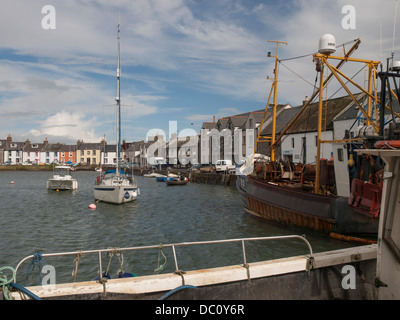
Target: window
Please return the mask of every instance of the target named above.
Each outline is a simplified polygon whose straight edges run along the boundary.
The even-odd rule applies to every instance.
[[[65,157],[65,152],[61,152],[61,157]]]
[[[93,150],[92,153],[92,155],[96,155],[96,150]]]
[[[295,143],[294,138],[291,138],[292,146],[293,149],[295,147]]]
[[[87,150],[87,155],[90,155],[90,150]]]
[[[71,152],[69,152],[69,157],[72,157],[73,155],[73,153]]]
[[[337,148],[337,153],[338,161],[342,162],[344,161],[343,150],[344,149],[339,148],[338,150]]]
[[[318,146],[318,137],[316,134],[315,139],[315,145]]]
[[[82,157],[84,155],[84,151],[82,149],[80,153]]]
[[[252,129],[253,127],[253,119],[249,119],[249,128]]]

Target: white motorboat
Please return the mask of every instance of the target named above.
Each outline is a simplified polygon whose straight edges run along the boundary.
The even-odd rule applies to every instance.
[[[71,167],[67,166],[56,166],[55,165],[54,170],[52,177],[47,181],[47,189],[56,190],[77,190],[78,186],[78,181],[74,178],[71,175]]]

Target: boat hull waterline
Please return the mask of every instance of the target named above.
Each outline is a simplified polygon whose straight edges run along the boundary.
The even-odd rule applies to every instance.
[[[335,197],[319,194],[308,193],[297,191],[289,187],[283,187],[266,182],[259,181],[252,177],[244,175],[238,175],[237,186],[246,212],[267,220],[288,226],[296,226],[311,229],[320,233],[329,234],[357,235],[361,236],[366,235],[372,236],[377,235],[379,219],[377,219],[359,212],[348,205],[348,199],[343,197]]]
[[[49,179],[47,183],[47,189],[54,190],[77,190],[78,188],[78,184],[77,180],[73,179],[67,180],[53,179]]]
[[[98,185],[100,186],[95,186],[94,191],[94,197],[96,201],[108,202],[109,203],[120,204],[128,202],[134,201],[138,195],[138,189],[130,186],[102,186]]]

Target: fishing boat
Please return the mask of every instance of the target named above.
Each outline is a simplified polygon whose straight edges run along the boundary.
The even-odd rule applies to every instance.
[[[311,229],[339,239],[365,242],[370,240],[375,241],[377,236],[382,192],[382,162],[376,157],[357,156],[356,150],[372,144],[384,135],[384,112],[386,105],[386,89],[389,72],[377,72],[378,61],[355,59],[349,57],[361,43],[359,39],[349,51],[342,57],[330,55],[335,51],[335,40],[321,39],[319,53],[313,54],[320,80],[320,85],[313,95],[304,105],[300,111],[277,137],[275,133],[276,117],[276,103],[278,54],[275,58],[275,75],[267,105],[268,108],[272,92],[274,92],[274,107],[272,119],[272,134],[270,138],[270,161],[255,161],[252,156],[248,157],[242,166],[236,169],[237,179],[236,184],[241,196],[246,212],[269,221],[288,226],[294,226]],[[338,141],[324,141],[321,137],[322,127],[323,91],[333,76],[336,78],[349,94],[365,118],[368,126],[375,134],[355,139],[346,138]],[[318,96],[318,134],[316,163],[295,163],[275,159],[275,148],[288,130],[299,118],[301,113],[308,109],[312,101]],[[338,70],[346,62],[363,62],[369,67],[369,80],[368,91],[364,89]],[[364,93],[369,101],[365,111],[340,77],[345,77]],[[335,152],[333,160],[321,159],[321,143],[331,143]],[[370,113],[372,100],[375,106],[380,106],[380,125],[376,124],[372,119]],[[380,98],[377,100],[376,81],[378,77],[382,80]],[[327,61],[331,59],[340,60],[336,68]],[[259,129],[254,155],[261,139]],[[324,69],[330,70],[330,74],[324,79]],[[265,112],[260,128],[264,128]],[[338,189],[346,191],[338,193]]]
[[[74,178],[71,175],[71,167],[67,166],[55,166],[54,169],[52,177],[47,181],[47,189],[54,190],[77,190],[78,186],[78,181]]]
[[[116,162],[116,170],[109,170],[97,177],[94,189],[94,197],[96,201],[106,202],[116,204],[120,204],[136,200],[137,196],[139,195],[139,191],[136,180],[134,179],[133,175],[128,176],[125,172],[121,170],[121,115],[120,92],[120,25],[118,25],[118,53],[117,76],[117,92],[116,103],[117,120],[116,129],[117,139],[116,149],[117,153]]]

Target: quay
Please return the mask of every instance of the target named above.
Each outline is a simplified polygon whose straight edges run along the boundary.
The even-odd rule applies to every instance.
[[[161,174],[166,175],[170,172],[171,173],[178,173],[188,178],[190,182],[199,183],[221,185],[236,186],[236,175],[231,173],[202,172],[196,171],[189,171],[185,168],[172,168],[170,171],[166,170],[151,170],[147,168],[133,168],[132,171],[134,175],[141,175],[152,172]],[[29,166],[23,165],[0,165],[0,172],[3,171],[53,171],[53,165],[33,165]],[[75,167],[75,171],[95,171],[96,166],[90,165],[82,165]]]

